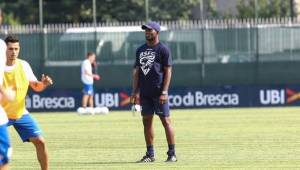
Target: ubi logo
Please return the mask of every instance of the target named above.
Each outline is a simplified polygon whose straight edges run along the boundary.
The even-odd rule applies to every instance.
[[[269,89],[267,90],[260,90],[260,95],[259,93],[260,98],[260,102],[262,105],[277,104],[285,104],[285,90],[283,89],[280,90],[276,89]]]

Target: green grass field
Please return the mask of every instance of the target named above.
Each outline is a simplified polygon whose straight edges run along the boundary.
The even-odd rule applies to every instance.
[[[141,158],[145,152],[145,146],[142,125],[140,116],[133,117],[131,112],[113,112],[105,116],[96,115],[92,116],[79,116],[74,113],[52,113],[32,114],[38,121],[44,132],[49,151],[50,170],[69,170],[73,169],[88,170],[96,170],[101,169],[110,170],[121,169],[130,170],[155,169],[159,170],[164,169],[253,169],[300,169],[300,108],[295,106],[290,108],[264,108],[222,109],[206,109],[172,110],[172,118],[176,133],[176,149],[179,162],[175,163],[165,163],[167,147],[164,130],[158,118],[154,119],[155,127],[155,139],[156,163],[138,164],[134,162]],[[29,143],[22,143],[14,129],[10,127],[12,142],[14,150],[11,165],[11,170],[28,170],[39,169],[33,145]]]

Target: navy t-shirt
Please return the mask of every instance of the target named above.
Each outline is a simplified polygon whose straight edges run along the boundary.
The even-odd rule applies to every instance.
[[[164,67],[167,66],[171,66],[172,64],[172,59],[170,50],[167,46],[162,43],[159,42],[158,44],[152,47],[145,44],[139,47],[136,52],[136,59],[135,64],[134,66],[139,68],[139,79],[140,95],[143,96],[152,97],[159,96],[161,93],[163,84],[164,76]]]

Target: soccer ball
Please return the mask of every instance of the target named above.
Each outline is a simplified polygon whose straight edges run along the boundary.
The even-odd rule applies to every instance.
[[[102,113],[104,114],[108,114],[109,112],[109,111],[108,107],[102,107]]]
[[[86,109],[86,113],[84,114],[89,114],[93,115],[95,113],[94,108],[90,107],[87,107]]]
[[[80,107],[77,109],[77,113],[80,115],[93,115],[95,112],[93,108],[89,107],[86,108]]]
[[[82,107],[80,107],[77,109],[77,113],[80,115],[82,115],[86,113],[86,109]]]
[[[96,114],[105,114],[105,115],[109,113],[109,109],[106,107],[96,107],[95,109],[94,107],[95,113]]]

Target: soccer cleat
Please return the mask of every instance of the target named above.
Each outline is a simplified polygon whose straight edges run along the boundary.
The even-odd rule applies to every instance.
[[[169,155],[166,161],[164,162],[177,162],[177,160],[176,155]]]
[[[141,163],[154,162],[155,160],[154,156],[150,156],[147,152],[145,156],[143,156],[143,158],[141,160],[137,161],[137,163]]]

